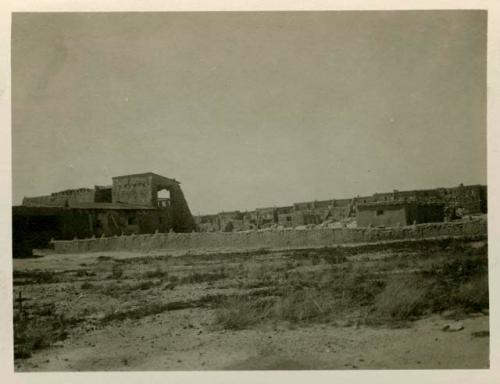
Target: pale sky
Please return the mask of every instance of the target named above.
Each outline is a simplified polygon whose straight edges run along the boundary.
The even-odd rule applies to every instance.
[[[180,181],[193,214],[287,205],[295,202],[349,197],[388,191],[486,183],[486,12],[476,11],[439,11],[379,12],[340,12],[57,14],[13,14],[12,36],[13,204],[19,204],[24,196],[35,196],[66,189],[111,184],[111,176],[151,171]]]

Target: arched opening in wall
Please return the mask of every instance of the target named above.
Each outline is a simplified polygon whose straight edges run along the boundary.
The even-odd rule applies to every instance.
[[[158,191],[157,199],[158,203],[158,207],[162,208],[166,208],[170,207],[171,202],[170,197],[170,191],[169,191],[165,189]]]

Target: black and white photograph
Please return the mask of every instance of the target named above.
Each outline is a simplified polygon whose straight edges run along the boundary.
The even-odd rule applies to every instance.
[[[487,73],[488,10],[487,9],[388,10],[77,12],[12,12],[11,17],[11,111],[12,199],[11,209],[12,269],[12,362],[15,372],[409,370],[486,370],[490,368],[490,297],[488,264]]]

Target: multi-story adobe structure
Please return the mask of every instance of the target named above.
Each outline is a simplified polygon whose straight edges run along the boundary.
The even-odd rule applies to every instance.
[[[402,191],[395,190],[391,192],[375,193],[370,196],[359,196],[343,199],[336,199],[296,203],[291,206],[261,208],[243,213],[243,229],[260,229],[274,226],[287,227],[294,227],[306,225],[315,225],[326,222],[337,222],[356,217],[358,206],[367,204],[399,202],[416,203],[443,203],[445,217],[451,219],[459,217],[465,214],[478,214],[487,212],[487,188],[483,185],[475,185],[465,186],[461,184],[457,187]],[[223,230],[218,226],[212,226],[210,230]],[[231,219],[225,216],[226,223]],[[202,216],[197,220],[202,221],[204,216]],[[235,228],[240,226],[235,224]]]
[[[398,200],[394,201],[382,201],[357,205],[357,209],[356,218],[358,227],[379,226],[390,227],[433,222],[442,222],[444,219],[444,203],[440,202],[424,202]]]
[[[197,228],[178,181],[149,172],[145,173],[113,177],[113,186],[97,186],[93,189],[83,188],[56,192],[46,196],[24,197],[22,205],[13,207],[13,240],[14,256],[30,255],[33,248],[46,247],[51,238],[58,239],[86,238],[94,236],[112,236],[126,234],[165,232],[191,232]],[[158,196],[163,190],[167,196],[162,197]]]

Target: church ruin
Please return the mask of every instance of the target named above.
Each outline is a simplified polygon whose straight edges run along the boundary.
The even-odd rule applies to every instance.
[[[21,206],[13,206],[13,240],[14,256],[31,255],[32,249],[46,247],[51,239],[66,239],[138,234],[161,232],[190,232],[197,229],[188,205],[178,181],[150,172],[113,177],[111,186],[96,186],[92,189],[88,188],[73,189],[36,197],[25,197]]]

